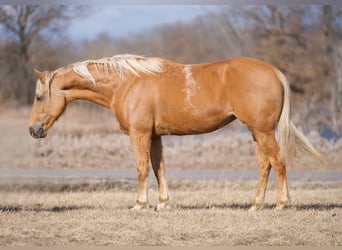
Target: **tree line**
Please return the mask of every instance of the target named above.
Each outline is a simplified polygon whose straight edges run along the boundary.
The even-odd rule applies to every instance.
[[[126,53],[166,57],[181,63],[196,63],[221,60],[239,56],[251,56],[270,62],[282,70],[290,80],[292,93],[292,113],[296,122],[301,124],[304,130],[317,129],[325,126],[338,133],[342,131],[342,9],[336,6],[324,5],[296,6],[275,6],[271,5],[255,6],[221,6],[195,18],[191,21],[162,25],[124,37],[117,38],[114,34],[102,33],[93,39],[74,42],[62,32],[71,19],[84,15],[89,7],[69,6],[0,6],[0,26],[1,30],[0,47],[0,102],[14,102],[18,105],[32,104],[35,80],[32,68],[52,70],[79,60],[91,59]]]

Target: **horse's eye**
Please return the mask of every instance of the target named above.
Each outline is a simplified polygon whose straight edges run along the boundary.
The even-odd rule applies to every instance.
[[[43,101],[44,98],[43,95],[37,95],[36,97],[37,101]]]

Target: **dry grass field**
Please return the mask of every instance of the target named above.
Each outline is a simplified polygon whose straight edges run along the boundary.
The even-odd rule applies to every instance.
[[[171,195],[171,210],[158,212],[154,211],[157,201],[158,194],[155,182],[151,180],[149,194],[151,209],[145,211],[133,212],[129,210],[136,198],[136,180],[31,179],[8,180],[0,178],[0,246],[15,246],[60,245],[75,246],[98,245],[169,245],[173,246],[244,245],[262,246],[266,245],[301,246],[342,246],[342,180],[333,182],[307,181],[290,181],[289,186],[293,207],[283,211],[272,210],[276,197],[274,181],[269,184],[266,199],[266,209],[255,212],[248,212],[256,187],[256,181],[198,180],[169,180],[169,187]],[[58,121],[44,140],[34,140],[29,136],[28,127],[29,108],[15,109],[0,108],[0,168],[4,170],[21,169],[135,169],[134,158],[127,136],[121,134],[116,126],[114,117],[109,113],[98,109],[86,108],[75,105]],[[167,169],[240,169],[245,170],[257,168],[251,138],[247,132],[237,132],[243,128],[236,122],[231,129],[222,130],[208,135],[164,138]],[[314,161],[306,159],[299,162],[290,170],[340,171],[342,163],[342,139],[335,142],[330,142],[313,133],[308,137],[318,149],[326,153],[331,164],[326,168]]]
[[[173,180],[170,184],[172,206],[170,210],[157,212],[153,209],[156,205],[157,197],[156,186],[151,182],[150,195],[150,210],[135,212],[129,210],[135,199],[135,181],[123,181],[106,185],[93,183],[79,185],[64,183],[47,184],[41,189],[36,185],[30,190],[7,186],[0,193],[0,223],[1,227],[0,238],[0,245],[14,246],[41,245],[60,245],[77,246],[84,245],[167,245],[171,246],[220,245],[244,245],[263,246],[267,245],[284,246],[338,246],[342,244],[342,183],[331,182],[327,183],[313,182],[309,183],[295,182],[290,185],[293,204],[293,208],[282,211],[273,210],[272,205],[276,197],[274,183],[270,184],[265,210],[253,212],[247,210],[254,193],[255,182],[201,181],[179,181]],[[46,190],[46,185],[51,189]]]

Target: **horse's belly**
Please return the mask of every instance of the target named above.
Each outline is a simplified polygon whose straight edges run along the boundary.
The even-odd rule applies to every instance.
[[[236,118],[229,110],[210,108],[201,109],[197,109],[193,107],[189,107],[174,112],[166,115],[160,116],[157,120],[155,126],[155,130],[156,134],[161,135],[173,134],[174,135],[181,135],[196,134],[207,133],[213,131],[222,127],[230,122]]]

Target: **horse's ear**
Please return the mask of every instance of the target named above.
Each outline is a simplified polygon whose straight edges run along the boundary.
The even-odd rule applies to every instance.
[[[36,69],[34,69],[34,71],[39,80],[43,83],[44,83],[44,73]]]

